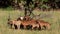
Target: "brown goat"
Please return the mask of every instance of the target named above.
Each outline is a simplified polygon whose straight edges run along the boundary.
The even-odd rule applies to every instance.
[[[20,24],[24,26],[24,30],[25,29],[27,28],[25,27],[31,23],[28,21],[21,21],[22,23]]]
[[[31,23],[30,25],[32,25],[32,29],[37,28],[39,28],[39,24],[35,23]]]
[[[36,28],[35,27],[39,28],[39,24],[35,22],[37,21],[35,20],[31,20],[27,21],[22,21],[22,25],[24,26],[25,30],[27,25],[32,26],[32,29]]]
[[[14,28],[14,24],[16,20],[9,20],[8,22],[8,26],[9,25],[12,27],[10,28]]]
[[[14,20],[10,20],[9,22],[8,20],[8,24],[12,25],[11,26],[11,28],[15,28],[16,25],[19,30],[21,22],[21,21]]]
[[[50,29],[50,23],[46,22],[42,20],[38,21],[39,25],[40,24],[42,30],[43,27],[47,29]]]
[[[14,25],[16,25],[18,29],[20,29],[21,21],[15,21]]]

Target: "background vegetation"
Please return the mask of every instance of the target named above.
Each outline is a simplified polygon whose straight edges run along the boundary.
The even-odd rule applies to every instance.
[[[48,14],[46,15],[51,14],[52,14],[51,17],[44,17],[40,19],[48,22],[51,23],[51,29],[49,30],[40,30],[42,31],[36,30],[37,31],[31,30],[33,31],[29,30],[20,30],[10,29],[8,25],[7,24],[7,20],[10,12],[10,15],[11,19],[17,19],[15,18],[19,17],[19,15],[23,16],[24,15],[23,11],[21,12],[17,10],[13,10],[9,11],[0,9],[0,34],[60,34],[60,12],[59,11],[55,12],[57,11],[51,12],[53,11],[47,12],[45,12],[33,11],[34,14],[43,14],[41,15]]]
[[[31,31],[31,30],[14,30],[14,29],[10,29],[9,26],[7,25],[7,20],[10,13],[10,16],[12,20],[13,20],[19,17],[19,16],[24,16],[24,11],[21,11],[19,7],[24,6],[25,5],[25,2],[26,0],[0,0],[0,34],[60,34],[60,12],[59,12],[60,10],[58,10],[57,11],[55,10],[53,11],[53,10],[50,10],[50,11],[40,11],[36,9],[36,10],[33,10],[33,12],[35,15],[41,14],[41,18],[40,19],[48,22],[51,23],[51,29],[50,30],[41,30],[40,32],[39,30],[34,31],[34,30]],[[39,8],[42,7],[42,10],[45,7],[45,8],[49,8],[52,9],[54,7],[50,5],[48,6],[48,5],[46,5],[45,3],[50,4],[50,3],[55,6],[54,9],[56,9],[56,8],[59,9],[60,8],[60,0],[37,0],[38,1],[38,6],[37,7],[39,7]],[[19,10],[14,10],[15,8],[18,8]],[[32,7],[33,6],[34,7],[34,3],[32,4],[32,6],[30,5]],[[33,2],[35,2],[36,0],[33,0]],[[23,5],[20,5],[22,3]],[[25,7],[23,7],[24,9]],[[45,16],[46,14],[47,16]],[[41,5],[41,4],[43,4]],[[56,5],[58,5],[56,6]],[[55,4],[55,5],[54,4]]]
[[[46,5],[47,7],[51,7],[51,8],[60,8],[59,2],[60,3],[60,0],[32,0],[33,3],[32,5],[34,5],[36,1],[39,2],[37,4],[39,4],[39,6],[38,7],[41,7],[40,5],[42,5],[43,7],[47,8],[44,6],[43,5]],[[20,7],[21,5],[18,4],[22,3],[24,6],[27,0],[0,0],[0,7],[6,8],[6,7],[12,6],[12,7],[15,6],[14,8],[17,7],[17,8]],[[31,1],[31,0],[30,0]],[[46,4],[47,4],[47,5]],[[49,6],[48,5],[49,5]],[[54,6],[54,7],[53,7]]]

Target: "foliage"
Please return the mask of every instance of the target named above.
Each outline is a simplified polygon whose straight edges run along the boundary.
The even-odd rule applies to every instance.
[[[25,6],[26,0],[5,0],[7,1],[3,0],[0,0],[1,5],[0,6],[0,7],[4,6],[5,8],[7,6],[8,7],[12,5],[12,6],[19,5],[19,3],[23,3]],[[42,2],[42,7],[44,2],[48,2],[54,4],[56,2],[59,2],[60,0],[37,0],[33,0],[33,2],[32,6],[30,4],[30,8],[31,7],[35,7],[34,6],[35,1],[36,1],[40,2],[38,3],[41,4]],[[13,4],[14,1],[15,4]],[[45,6],[47,6],[46,3]],[[53,2],[51,1],[55,1]],[[48,7],[49,7],[49,6],[48,5]],[[41,7],[41,6],[40,6],[40,7]]]

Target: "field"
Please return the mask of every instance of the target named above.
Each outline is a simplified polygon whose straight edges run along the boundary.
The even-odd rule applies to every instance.
[[[20,30],[10,29],[8,25],[7,24],[7,20],[10,12],[10,15],[11,19],[17,19],[15,18],[19,17],[19,15],[23,16],[24,15],[23,11],[13,10],[9,11],[11,10],[4,10],[0,9],[0,34],[60,34],[60,12],[58,11],[51,12],[53,11],[45,12],[33,11],[34,14],[40,14],[38,13],[45,14],[51,14],[52,16],[51,17],[47,17],[41,18],[41,19],[46,21],[50,23],[51,23],[51,29],[49,30],[43,30],[39,31],[39,30],[34,31],[33,29],[33,31],[29,30]]]

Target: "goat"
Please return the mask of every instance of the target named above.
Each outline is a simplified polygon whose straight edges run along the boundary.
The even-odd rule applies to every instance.
[[[43,27],[49,30],[50,28],[50,23],[46,22],[42,20],[38,20],[40,21],[36,21],[39,23],[41,27],[42,30],[42,26]]]
[[[9,25],[12,27],[10,28],[14,28],[14,24],[16,20],[9,20],[8,22],[8,26]]]

